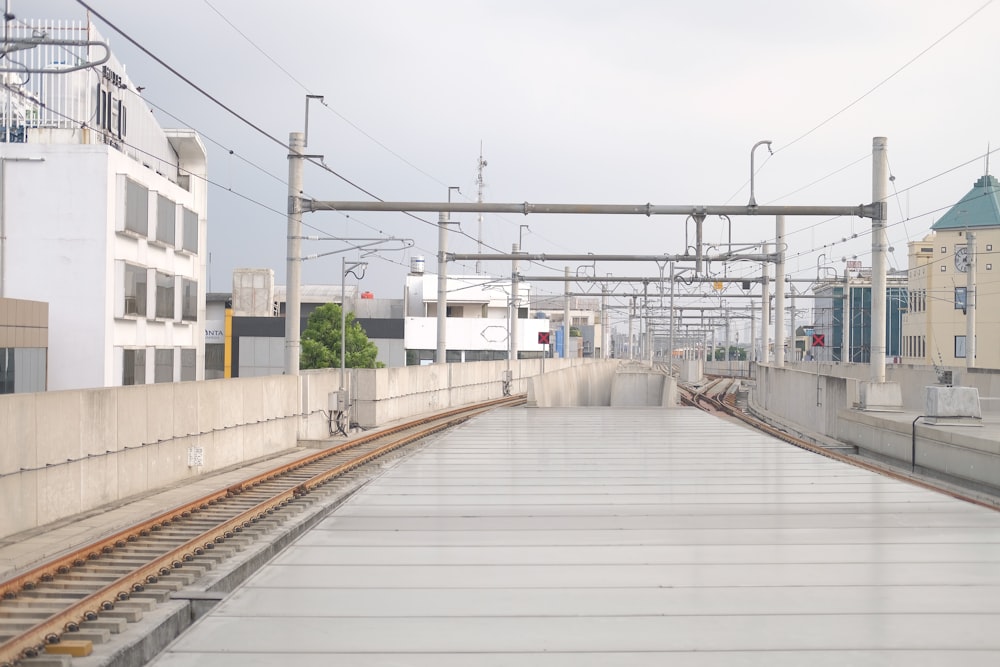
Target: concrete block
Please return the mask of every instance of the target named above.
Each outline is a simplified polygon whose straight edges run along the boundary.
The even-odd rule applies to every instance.
[[[117,414],[117,436],[114,449],[120,449],[124,447],[133,447],[148,441],[147,432],[147,422],[145,414],[147,406],[145,391],[145,386],[118,387],[114,389]]]
[[[702,360],[682,360],[680,364],[680,377],[682,382],[692,383],[699,382],[703,376]]]
[[[982,426],[982,417],[978,389],[974,387],[968,387],[926,386],[925,412],[926,416],[923,421],[928,424],[948,424],[978,426]]]
[[[37,508],[37,500],[39,496],[39,489],[37,483],[40,473],[32,471],[0,478],[0,506],[3,510],[0,514],[0,538],[35,527],[38,521]]]
[[[860,405],[862,410],[882,412],[902,412],[902,397],[900,385],[896,382],[885,382],[881,383],[869,382],[860,382],[859,386],[860,392]]]
[[[38,394],[14,394],[0,396],[0,470],[0,474],[8,474],[24,468],[32,469],[38,466],[36,420],[36,401]]]
[[[145,410],[147,425],[147,436],[149,443],[168,439],[174,435],[174,399],[175,383],[163,383],[145,386],[146,404]]]
[[[81,391],[56,391],[37,394],[36,401],[36,420],[35,425],[39,446],[43,447],[46,454],[40,464],[64,462],[68,459],[78,459],[81,455]]]

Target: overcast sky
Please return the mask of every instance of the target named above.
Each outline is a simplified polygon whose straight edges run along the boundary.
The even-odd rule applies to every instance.
[[[774,156],[757,150],[756,203],[854,205],[872,201],[872,137],[887,136],[894,197],[889,207],[890,268],[906,268],[906,241],[918,238],[984,174],[986,150],[1000,148],[1000,92],[995,71],[1000,58],[1000,4],[976,0],[844,0],[836,2],[718,0],[714,2],[546,0],[365,0],[175,0],[171,2],[92,0],[92,7],[141,45],[281,142],[304,127],[305,94],[325,95],[325,105],[310,108],[308,153],[322,154],[328,167],[384,200],[444,201],[450,185],[474,201],[480,144],[484,155],[487,202],[710,204],[747,204],[751,146],[761,139],[773,140]],[[209,238],[211,291],[229,291],[235,267],[271,267],[284,283],[287,150],[240,122],[131,45],[109,25],[93,19],[166,127],[190,126],[203,134],[210,151]],[[483,242],[507,253],[524,223],[524,249],[529,252],[655,254],[684,252],[686,223],[682,217],[485,216]],[[384,234],[414,239],[415,249],[374,256],[362,285],[380,297],[399,297],[411,255],[423,256],[434,271],[436,227],[400,214],[306,214],[307,233],[356,238]],[[790,270],[797,278],[815,278],[820,258],[842,274],[845,256],[871,264],[868,220],[788,218]],[[368,196],[318,167],[306,167],[305,192],[318,200],[364,200]],[[85,9],[74,0],[14,0],[17,18],[85,18]],[[757,243],[774,235],[774,219],[735,218],[731,229],[734,243]],[[340,283],[340,255],[304,262],[304,281]],[[456,214],[467,237],[452,237],[451,251],[476,251],[477,215]],[[656,264],[597,265],[596,274],[658,275]],[[720,220],[707,220],[706,241],[719,244],[729,236]],[[338,249],[342,242],[305,243],[304,255]],[[525,274],[562,274],[562,264],[526,267]],[[743,261],[728,267],[729,275],[760,271]],[[492,275],[510,274],[509,262],[486,265]],[[560,293],[561,283],[539,283],[536,292]],[[473,274],[474,261],[458,270]]]

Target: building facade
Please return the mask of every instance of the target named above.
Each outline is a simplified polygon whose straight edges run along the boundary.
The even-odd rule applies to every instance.
[[[908,245],[911,308],[903,318],[904,356],[906,362],[948,367],[969,365],[967,350],[967,331],[970,303],[975,305],[976,356],[971,365],[984,368],[1000,368],[1000,230],[1000,186],[995,176],[985,175],[977,180],[970,191],[932,226],[928,236]],[[974,272],[970,272],[969,233],[973,235]],[[973,295],[969,295],[970,277],[974,279]]]
[[[25,393],[45,391],[47,387],[48,307],[47,303],[15,299],[0,298],[0,394]]]
[[[814,289],[815,296],[813,325],[809,330],[806,353],[808,358],[818,361],[860,363],[871,363],[871,343],[872,321],[871,317],[872,291],[870,268],[846,272],[842,282],[818,284]],[[887,362],[902,363],[902,324],[909,302],[906,274],[887,274],[886,279],[886,355]]]
[[[0,185],[5,229],[0,237],[0,296],[44,301],[49,304],[48,389],[68,389],[203,379],[205,317],[207,168],[205,147],[194,131],[162,129],[115,57],[97,65],[74,68],[65,63],[91,63],[103,49],[49,45],[43,38],[38,46],[17,53],[31,74],[5,74],[5,88],[0,94]],[[100,40],[92,24],[65,22],[9,25],[16,37]]]

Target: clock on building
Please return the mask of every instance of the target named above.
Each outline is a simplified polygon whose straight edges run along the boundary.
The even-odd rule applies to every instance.
[[[968,247],[964,245],[960,246],[956,246],[954,257],[954,261],[956,269],[961,272],[966,272],[969,267],[969,262]]]

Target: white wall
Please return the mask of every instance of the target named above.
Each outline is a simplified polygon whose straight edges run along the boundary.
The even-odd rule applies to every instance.
[[[4,153],[11,157],[40,157],[43,161],[7,162],[5,214],[8,238],[4,241],[8,266],[4,267],[4,292],[11,297],[46,301],[50,303],[49,388],[53,390],[120,385],[121,381],[120,355],[115,346],[184,347],[198,349],[197,377],[203,377],[204,301],[204,192],[198,185],[191,193],[114,149],[101,145],[43,144],[6,144]],[[199,255],[188,255],[115,232],[116,218],[125,200],[119,184],[121,173],[150,188],[151,212],[155,210],[155,191],[199,214]],[[199,282],[199,320],[192,322],[115,319],[115,307],[121,296],[119,258]],[[183,223],[177,219],[178,237]],[[156,225],[150,224],[151,237]]]
[[[508,322],[507,318],[446,318],[446,345],[448,350],[507,350],[509,346],[507,340]],[[437,318],[427,317],[406,317],[404,327],[404,348],[409,349],[437,349]],[[546,347],[538,344],[538,332],[549,331],[549,321],[545,319],[519,319],[519,341],[518,350],[523,351],[543,351]]]

